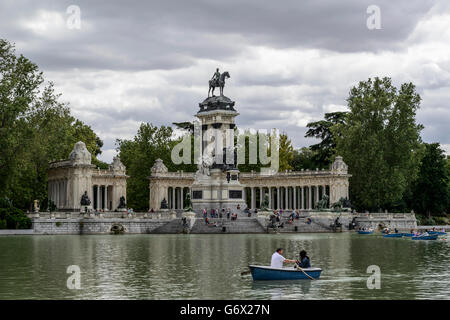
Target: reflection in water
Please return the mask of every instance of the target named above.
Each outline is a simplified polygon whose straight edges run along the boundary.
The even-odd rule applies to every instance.
[[[361,236],[356,234],[342,233],[338,234],[218,235],[133,235],[113,236],[109,235],[87,236],[9,236],[0,238],[0,299],[213,299],[429,299],[450,299],[450,272],[448,268],[450,257],[450,247],[447,241],[413,241],[409,239],[386,239],[379,236]],[[300,250],[305,249],[310,257],[312,265],[324,269],[319,281],[298,280],[294,281],[253,282],[251,276],[240,276],[241,271],[247,271],[249,264],[269,265],[272,252],[278,247],[285,248],[284,256],[291,259],[297,258]],[[367,290],[366,282],[369,275],[366,271],[369,265],[378,265],[381,269],[381,290]],[[66,271],[69,265],[78,265],[81,270],[81,290],[69,290],[66,286],[68,275]]]

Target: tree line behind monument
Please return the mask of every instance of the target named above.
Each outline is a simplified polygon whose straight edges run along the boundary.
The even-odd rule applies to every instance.
[[[305,136],[319,139],[318,143],[299,149],[294,149],[287,134],[280,134],[280,171],[323,168],[327,169],[337,154],[342,155],[349,168],[350,177],[350,198],[355,210],[389,210],[395,212],[414,211],[423,215],[426,223],[439,223],[450,209],[450,161],[438,143],[424,143],[419,136],[423,126],[416,122],[416,113],[420,105],[420,98],[412,83],[403,83],[399,89],[393,86],[390,78],[377,78],[362,81],[350,90],[347,100],[349,112],[326,113],[323,120],[310,123]],[[77,141],[83,141],[93,156],[93,163],[104,170],[108,165],[97,159],[103,143],[90,127],[72,116],[68,104],[60,102],[60,95],[55,93],[51,82],[45,85],[43,75],[36,64],[16,53],[13,44],[0,39],[0,199],[0,228],[27,227],[29,222],[23,217],[23,211],[31,210],[34,199],[40,200],[42,211],[47,207],[47,169],[50,161],[66,158]],[[171,149],[181,140],[172,137],[174,128],[167,126],[158,127],[149,123],[142,123],[133,140],[117,140],[117,150],[130,178],[127,183],[127,205],[137,211],[148,210],[149,197],[148,180],[151,166],[157,158],[161,158],[170,171],[182,170],[188,172],[197,171],[197,165],[193,163],[176,165],[171,161]],[[240,172],[259,171],[261,163],[239,165]],[[189,130],[189,123],[176,123],[175,127]]]

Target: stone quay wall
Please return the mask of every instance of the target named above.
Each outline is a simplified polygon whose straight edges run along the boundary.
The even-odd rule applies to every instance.
[[[410,213],[395,214],[389,213],[368,213],[364,214],[347,212],[302,212],[300,218],[290,222],[286,212],[274,229],[268,228],[271,223],[269,217],[271,212],[260,212],[249,217],[239,217],[234,221],[223,218],[208,219],[212,225],[206,225],[204,219],[195,214],[188,216],[184,225],[182,220],[183,212],[167,211],[152,213],[138,213],[128,214],[124,212],[112,212],[97,214],[91,213],[87,214],[73,213],[45,213],[38,216],[34,214],[30,215],[32,219],[33,234],[108,234],[118,230],[126,234],[136,234],[157,233],[164,234],[187,233],[199,234],[210,233],[264,233],[268,232],[287,233],[302,233],[335,232],[333,226],[337,217],[341,226],[337,231],[350,231],[353,221],[356,228],[365,227],[380,230],[380,226],[405,230],[418,228],[414,214]]]

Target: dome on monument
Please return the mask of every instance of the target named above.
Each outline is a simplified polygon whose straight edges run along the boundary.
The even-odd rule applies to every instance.
[[[162,160],[158,158],[155,162],[151,169],[151,173],[154,174],[163,173],[167,173],[168,171],[167,167],[164,164]]]
[[[80,141],[78,141],[75,145],[73,150],[72,151],[69,156],[69,160],[74,164],[91,164],[91,155],[89,151],[88,151],[84,142]]]
[[[337,156],[331,166],[331,170],[340,173],[345,173],[345,175],[348,171],[348,167],[343,160],[342,156]]]
[[[236,111],[234,108],[235,102],[233,101],[229,98],[225,96],[213,96],[205,99],[203,102],[199,103],[200,111],[198,112],[203,112],[215,110],[221,110]]]

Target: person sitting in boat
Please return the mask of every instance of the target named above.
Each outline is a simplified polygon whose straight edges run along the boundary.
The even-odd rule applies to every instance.
[[[311,268],[310,260],[308,256],[307,257],[307,253],[305,250],[301,250],[299,255],[300,259],[296,262],[299,267],[304,268]]]
[[[287,259],[282,256],[283,252],[283,248],[278,248],[273,254],[271,258],[271,267],[274,268],[281,268],[283,267],[283,263],[296,263],[297,260],[293,260]]]
[[[395,228],[394,231],[396,233],[398,233],[399,232],[397,228]]]

